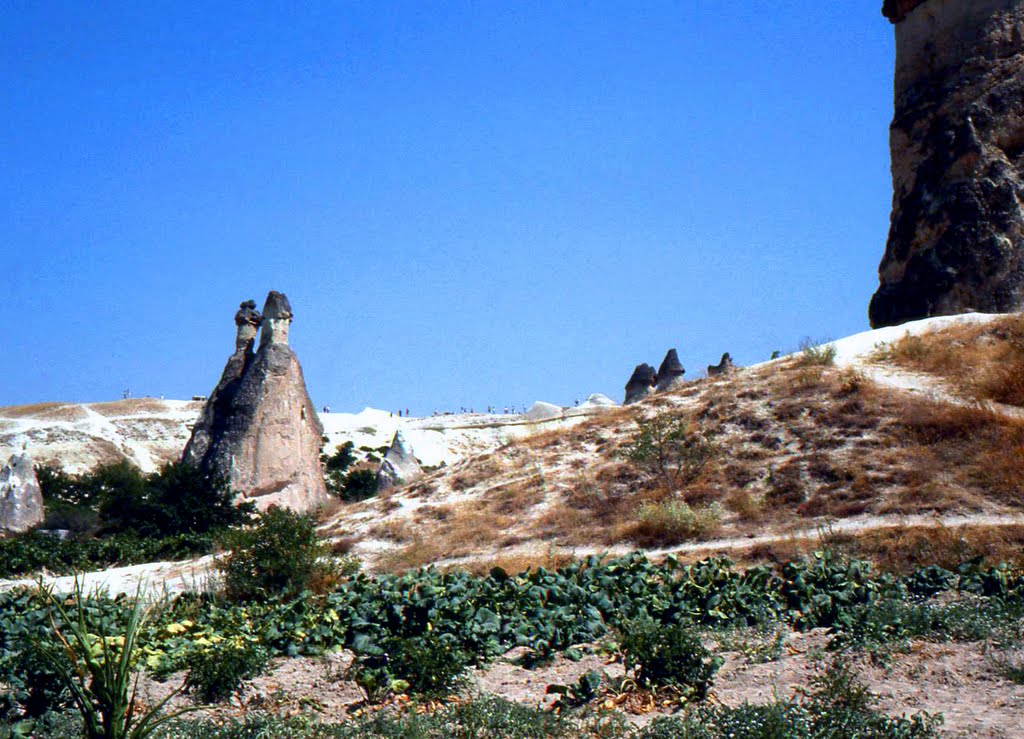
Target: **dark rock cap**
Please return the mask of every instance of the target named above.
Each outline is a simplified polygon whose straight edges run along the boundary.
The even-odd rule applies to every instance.
[[[668,375],[675,377],[681,376],[686,372],[678,359],[677,350],[674,348],[670,348],[657,371],[657,376],[659,380]]]
[[[676,348],[670,348],[667,353],[657,372],[657,389],[660,391],[666,390],[675,384],[681,382],[685,371],[678,358]]]
[[[240,326],[247,324],[254,326],[258,326],[262,318],[260,313],[256,308],[256,304],[254,300],[246,300],[241,303],[238,310],[235,315],[235,325]]]
[[[651,365],[644,363],[636,366],[625,388],[625,396],[624,403],[628,404],[639,400],[648,395],[657,382],[657,373]]]
[[[655,384],[657,380],[657,373],[653,367],[645,362],[636,366],[633,373],[628,381],[627,386],[632,385],[644,385],[651,386]]]
[[[884,0],[882,8],[882,14],[894,24],[898,23],[905,19],[908,13],[928,0]]]
[[[270,291],[267,297],[263,310],[264,317],[272,319],[289,319],[293,317],[292,309],[288,300],[285,294],[277,291]]]

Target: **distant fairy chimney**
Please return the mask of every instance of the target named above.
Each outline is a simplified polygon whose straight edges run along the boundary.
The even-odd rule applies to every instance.
[[[625,387],[625,393],[624,404],[631,404],[640,401],[652,392],[657,382],[657,373],[653,367],[645,362],[636,366]]]
[[[657,371],[657,389],[659,392],[667,390],[682,384],[685,371],[679,360],[676,349],[670,348]]]

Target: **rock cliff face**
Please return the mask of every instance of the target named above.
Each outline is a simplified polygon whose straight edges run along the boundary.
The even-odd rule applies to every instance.
[[[44,506],[41,492],[31,458],[23,454],[14,454],[0,469],[0,533],[16,533],[25,531],[42,523],[44,516]]]
[[[896,26],[895,114],[889,131],[894,192],[889,236],[880,268],[880,286],[870,304],[869,317],[873,327],[902,323],[907,320],[966,311],[1010,312],[1024,305],[1024,20],[1024,0],[887,0],[882,11]]]
[[[237,330],[235,353],[229,358],[220,382],[210,396],[183,454],[183,459],[207,471],[225,476],[234,490],[262,510],[274,504],[306,512],[327,500],[320,459],[323,429],[307,391],[298,359],[287,343],[292,311],[286,296],[273,290],[268,297],[261,317],[251,300],[243,304],[235,319]],[[257,324],[260,329],[259,349],[253,353]]]

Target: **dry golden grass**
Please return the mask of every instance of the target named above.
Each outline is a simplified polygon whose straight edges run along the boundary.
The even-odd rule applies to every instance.
[[[98,413],[107,417],[133,415],[148,413],[158,413],[166,410],[166,403],[154,398],[134,398],[124,400],[95,403],[89,404],[90,408]]]
[[[85,411],[78,406],[51,402],[0,408],[0,417],[12,419],[35,418],[42,420],[67,421],[74,421],[84,419],[86,415]]]
[[[725,499],[725,506],[736,514],[742,521],[759,522],[764,518],[764,499],[755,495],[749,491],[741,488],[732,491]]]
[[[571,555],[548,552],[543,554],[535,553],[500,555],[482,558],[468,563],[454,565],[444,568],[448,570],[455,570],[464,571],[480,576],[488,574],[496,567],[502,569],[508,574],[514,576],[522,573],[529,569],[535,570],[542,567],[550,570],[565,566],[574,561]]]
[[[369,536],[379,539],[388,540],[398,543],[410,542],[415,538],[414,531],[406,520],[398,519],[389,519],[376,524],[369,528],[367,532]]]
[[[410,531],[385,532],[402,539],[403,547],[388,557],[387,568],[413,566],[443,557],[480,556],[489,561],[500,556],[502,548],[518,544],[599,547],[616,545],[658,547],[715,537],[737,539],[754,534],[806,531],[846,517],[932,513],[994,513],[1024,510],[1024,423],[986,409],[946,403],[875,384],[857,373],[822,364],[802,367],[792,361],[694,384],[660,399],[663,413],[680,414],[700,425],[723,452],[698,478],[672,491],[660,476],[629,461],[621,451],[637,434],[636,416],[650,417],[658,411],[648,402],[589,419],[573,427],[515,440],[494,452],[431,474],[432,491],[425,490]],[[785,559],[821,546],[820,540],[795,538],[750,551],[749,557]],[[860,537],[832,537],[830,544],[891,558],[885,542]],[[693,523],[708,506],[722,506],[717,515]],[[442,497],[448,489],[469,494],[446,503]],[[671,502],[689,505],[689,514],[669,510]],[[810,370],[816,374],[813,383],[799,380]]]
[[[449,555],[432,537],[423,538],[418,536],[406,545],[398,549],[390,551],[383,555],[377,563],[376,569],[383,572],[398,573],[432,564]]]
[[[939,331],[917,336],[908,335],[879,350],[877,359],[893,362],[907,368],[940,376],[967,397],[1019,406],[1024,406],[1024,316],[1013,315],[980,324],[958,324]]]
[[[504,466],[495,454],[474,457],[459,464],[455,469],[453,473],[449,473],[448,479],[451,489],[455,491],[462,491],[477,486],[483,482],[499,475],[503,470]]]
[[[620,525],[618,535],[619,541],[630,542],[642,547],[667,547],[691,541],[711,538],[719,531],[722,517],[722,508],[716,504],[691,505],[681,500],[667,500],[646,504],[637,511],[635,518]]]

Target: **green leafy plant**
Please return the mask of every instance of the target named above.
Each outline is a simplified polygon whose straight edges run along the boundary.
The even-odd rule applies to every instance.
[[[262,513],[256,525],[244,529],[231,531],[226,538],[231,553],[219,564],[223,571],[226,594],[231,600],[244,601],[271,596],[292,597],[311,587],[319,580],[326,580],[333,568],[326,558],[327,549],[317,536],[314,521],[310,516],[274,506]]]
[[[600,695],[600,690],[605,678],[601,673],[592,670],[585,673],[575,682],[567,685],[559,684],[550,684],[546,686],[545,694],[559,696],[552,706],[556,708],[576,708],[587,704],[597,699]]]
[[[680,691],[682,697],[687,700],[702,700],[711,686],[714,674],[724,661],[719,657],[713,657],[692,628],[678,624],[662,625],[650,619],[642,618],[625,623],[621,628],[620,644],[627,672],[632,672],[635,681],[639,686],[648,688],[671,687]]]
[[[202,702],[213,703],[227,699],[239,689],[244,681],[263,673],[269,664],[270,656],[268,651],[259,644],[245,640],[234,639],[218,642],[208,649],[193,652],[187,660],[188,673],[185,682],[186,690]]]
[[[451,692],[458,685],[472,659],[451,635],[440,635],[428,632],[417,636],[390,640],[380,648],[363,653],[353,665],[353,677],[371,701],[379,699],[391,692],[398,693],[406,692],[427,697],[441,697]]]
[[[636,418],[637,431],[625,449],[625,457],[641,468],[660,476],[670,489],[691,482],[698,477],[707,464],[719,455],[719,450],[700,429],[685,417],[662,412],[652,418]]]
[[[338,496],[343,500],[353,502],[367,499],[375,495],[377,491],[376,473],[370,469],[356,469],[347,474]]]

